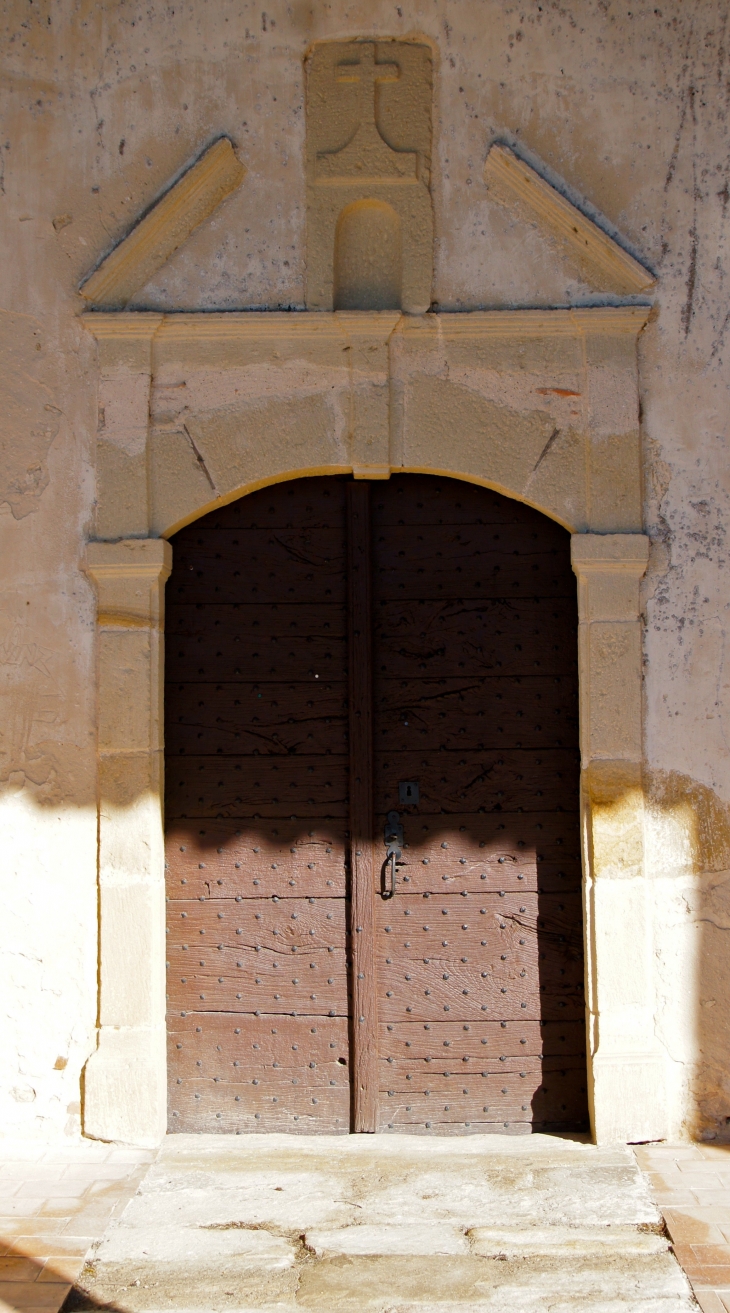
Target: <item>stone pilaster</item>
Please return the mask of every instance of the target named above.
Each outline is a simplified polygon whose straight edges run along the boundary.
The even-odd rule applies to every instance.
[[[639,534],[573,535],[571,560],[578,579],[582,787],[582,819],[585,875],[586,991],[591,1107],[595,1137],[599,1143],[659,1138],[663,1133],[663,1060],[654,1039],[651,946],[651,909],[644,869],[642,763],[642,639],[639,612],[639,584],[648,563],[649,539]]]
[[[99,539],[109,539],[131,534],[147,535],[149,531],[148,440],[153,337],[164,319],[162,315],[147,313],[88,315],[84,321],[97,340],[99,352],[98,426],[96,451],[97,473],[97,501],[96,534]]]
[[[114,543],[90,543],[85,566],[98,591],[98,724],[100,981],[98,1046],[85,1070],[84,1131],[94,1138],[144,1144],[158,1142],[165,1130],[166,1118],[163,785],[163,653],[164,585],[171,568],[172,548],[162,539],[130,539]]]

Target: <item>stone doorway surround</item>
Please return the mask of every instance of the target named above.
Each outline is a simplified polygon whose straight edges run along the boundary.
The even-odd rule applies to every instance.
[[[354,473],[355,478],[387,478],[394,469],[463,478],[526,502],[570,529],[578,590],[588,1074],[592,1130],[598,1143],[658,1139],[665,1134],[663,1057],[653,1035],[650,914],[642,831],[642,651],[638,585],[648,563],[649,541],[643,533],[636,338],[648,319],[649,307],[627,306],[566,310],[523,310],[413,316],[392,312],[88,313],[82,320],[99,344],[98,500],[95,539],[87,546],[86,567],[98,593],[99,1043],[84,1072],[84,1131],[90,1137],[148,1145],[162,1140],[166,1123],[163,790],[164,585],[171,568],[170,535],[208,511],[270,483],[309,475]]]

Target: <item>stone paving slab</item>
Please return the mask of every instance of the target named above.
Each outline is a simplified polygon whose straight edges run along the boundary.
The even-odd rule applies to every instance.
[[[350,1313],[609,1313],[682,1313],[696,1308],[686,1278],[671,1252],[658,1211],[629,1148],[598,1149],[580,1138],[487,1136],[442,1140],[409,1136],[287,1137],[180,1136],[169,1137],[124,1210],[112,1220],[79,1278],[65,1312],[110,1308],[121,1313],[223,1313]]]
[[[640,1146],[635,1149],[637,1161],[645,1173],[654,1199],[662,1211],[675,1255],[689,1278],[697,1301],[704,1313],[730,1313],[730,1145],[675,1145],[658,1144]]]

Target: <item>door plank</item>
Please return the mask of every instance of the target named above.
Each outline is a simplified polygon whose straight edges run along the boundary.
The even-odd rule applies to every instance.
[[[344,666],[342,652],[346,639],[346,619],[343,608],[329,605],[213,605],[202,607],[177,603],[170,607],[166,618],[169,649],[167,656],[168,677],[174,681],[244,681],[296,679],[310,668],[324,680],[330,671],[338,677]]]
[[[228,756],[198,757],[191,754],[183,759],[175,756],[169,760],[167,787],[167,813],[172,817],[309,817],[345,817],[348,809],[347,757],[341,756],[288,757],[279,761],[270,757],[232,759]]]
[[[471,1076],[463,1083],[441,1081],[436,1077],[416,1089],[400,1092],[392,1083],[384,1090],[383,1111],[389,1129],[405,1124],[422,1124],[427,1127],[456,1122],[466,1126],[478,1120],[491,1121],[524,1119],[530,1121],[536,1129],[558,1128],[575,1121],[580,1115],[585,1102],[585,1084],[580,1084],[580,1075],[585,1082],[585,1067],[582,1063],[580,1068],[566,1069],[565,1073],[552,1073],[546,1085],[538,1078],[521,1080],[518,1074],[507,1075],[491,1074],[487,1077]]]
[[[345,926],[345,899],[332,897],[271,899],[221,899],[215,897],[196,900],[171,900],[169,907],[169,927],[168,942],[171,947],[191,942],[191,927],[195,927],[195,943],[204,934],[215,943],[219,958],[221,945],[236,953],[244,947],[279,956],[315,949],[333,949],[344,944]]]
[[[350,844],[352,924],[351,929],[352,961],[352,1059],[353,1129],[357,1132],[375,1132],[378,1106],[377,1001],[375,959],[375,884],[373,826],[372,676],[372,646],[370,490],[368,482],[354,482],[347,487],[348,535],[350,807],[351,840]]]
[[[500,1057],[550,1057],[562,1063],[565,1058],[583,1057],[585,1044],[585,1027],[583,1021],[515,1020],[491,1021],[444,1021],[416,1024],[412,1022],[380,1023],[380,1042],[384,1053],[391,1055],[397,1060],[402,1057],[417,1060],[434,1059],[447,1047],[460,1062],[466,1055],[472,1059],[483,1052]]]
[[[206,533],[224,534],[233,530],[338,527],[344,536],[345,513],[343,491],[344,480],[336,477],[312,477],[272,485],[253,496],[243,497],[214,511],[190,528],[195,537],[204,537]]]
[[[421,533],[410,527],[394,526],[381,535],[375,535],[377,561],[373,578],[377,587],[378,604],[396,599],[423,600],[476,598],[519,599],[538,596],[547,598],[570,597],[573,585],[564,568],[564,552],[536,532],[526,534],[523,527],[509,525],[494,532],[479,527],[460,529],[443,528],[438,534],[424,526]],[[551,526],[549,540],[556,536],[559,526]]]
[[[398,872],[397,884],[402,893],[439,895],[443,893],[481,894],[495,892],[547,892],[566,893],[579,889],[581,882],[580,853],[578,849],[578,818],[576,813],[494,813],[408,816],[406,825],[408,836]],[[376,825],[384,823],[385,817],[376,816]]]
[[[168,869],[167,884],[169,898],[244,898],[335,897],[345,897],[346,820],[304,822],[285,819],[241,819],[185,822],[172,819],[168,820],[166,837]]]
[[[376,786],[375,807],[378,812],[386,812],[398,797],[398,780],[419,781],[422,808],[430,812],[478,811],[480,807],[490,810],[553,810],[570,802],[572,812],[578,788],[579,759],[575,749],[520,750],[508,747],[480,752],[444,750],[426,753],[383,750],[379,745],[375,755]]]
[[[239,535],[202,535],[199,542],[186,538],[180,545],[176,555],[173,585],[170,595],[172,602],[203,603],[344,603],[345,587],[342,535],[341,528],[320,526],[313,529],[249,530]]]
[[[248,1133],[281,1131],[290,1133],[323,1134],[346,1134],[349,1129],[349,1088],[346,1080],[342,1081],[339,1088],[317,1087],[314,1094],[303,1072],[298,1085],[272,1086],[268,1079],[268,1072],[263,1072],[258,1086],[253,1085],[254,1077],[246,1084],[191,1077],[176,1090],[171,1086],[172,1130],[181,1132]]]
[[[388,483],[376,485],[373,495],[372,515],[373,527],[376,533],[384,527],[425,525],[436,527],[448,525],[480,526],[521,525],[530,530],[535,529],[535,513],[530,507],[485,488],[450,478],[420,477],[407,474],[393,474]],[[550,531],[551,523],[543,520],[542,531]]]
[[[384,742],[394,751],[452,749],[479,749],[512,746],[529,749],[564,746],[575,738],[578,707],[576,682],[560,676],[499,676],[478,674],[456,678],[432,678],[429,673],[392,678],[381,671],[378,681],[379,693],[375,708],[374,735],[376,746]]]
[[[374,616],[379,674],[397,678],[426,675],[450,679],[463,676],[533,677],[538,669],[543,677],[563,676],[577,667],[577,652],[569,639],[573,599],[561,597],[549,598],[529,596],[516,600],[499,598],[481,599],[394,601],[383,599]],[[573,681],[565,680],[563,687],[575,693]]]

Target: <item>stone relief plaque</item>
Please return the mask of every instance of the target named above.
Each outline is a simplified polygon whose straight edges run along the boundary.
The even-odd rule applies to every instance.
[[[307,72],[307,308],[325,310],[401,310],[422,314],[430,307],[433,264],[433,225],[430,186],[431,145],[432,55],[429,46],[416,42],[359,40],[318,43],[309,57]]]

